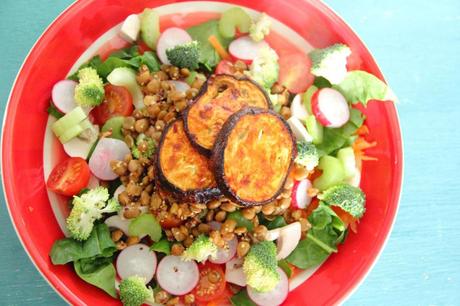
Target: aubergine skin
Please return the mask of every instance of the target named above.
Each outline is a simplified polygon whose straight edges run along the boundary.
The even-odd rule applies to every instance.
[[[233,76],[225,74],[212,75],[203,85],[193,103],[186,108],[183,113],[184,128],[191,143],[199,152],[209,157],[211,154],[214,141],[221,127],[230,115],[244,107],[251,106],[260,106],[264,105],[264,108],[272,109],[272,105],[269,97],[265,90],[258,84],[247,77],[237,78]],[[220,91],[219,85],[223,87],[225,92]],[[224,99],[220,98],[219,94],[226,95]],[[231,90],[227,90],[227,86],[232,86]],[[243,97],[250,97],[250,99],[242,98]]]
[[[233,114],[226,122],[223,126],[217,138],[212,152],[211,161],[217,185],[225,197],[242,206],[247,207],[266,204],[275,200],[283,190],[284,185],[292,167],[296,154],[297,154],[294,136],[288,124],[280,115],[273,111],[254,107],[247,107]],[[261,139],[261,150],[253,153],[259,154],[259,159],[255,156],[253,165],[251,159],[248,166],[243,160],[248,152],[244,152],[244,147],[238,147],[234,150],[235,154],[241,154],[240,161],[236,155],[232,158],[237,163],[241,162],[241,170],[235,169],[235,173],[238,175],[250,174],[247,178],[249,183],[246,185],[252,184],[251,180],[256,180],[259,174],[259,182],[261,182],[260,178],[267,172],[266,181],[259,188],[271,188],[276,185],[276,190],[268,193],[266,198],[262,198],[257,200],[249,199],[250,196],[242,197],[237,194],[242,190],[234,190],[231,186],[235,181],[233,177],[228,177],[226,173],[226,169],[231,169],[232,163],[225,167],[226,163],[225,156],[226,149],[229,145],[230,138],[234,139],[239,139],[238,132],[235,128],[241,120],[253,120],[255,130],[258,118],[265,118],[273,117],[273,122],[279,125],[279,129],[282,128],[284,135],[278,135],[280,141],[279,145],[265,147]],[[283,153],[283,149],[288,150],[286,154],[282,155],[284,169],[283,173],[274,171],[275,165],[266,162],[258,168],[257,161],[263,161],[264,157],[260,158],[262,156],[272,156],[278,152],[269,150],[281,150],[279,154]],[[274,182],[279,181],[279,184],[271,184],[272,177]],[[264,191],[253,189],[255,193]],[[242,182],[247,179],[245,177],[239,181]],[[228,151],[233,153],[231,146]],[[274,136],[270,138],[267,134],[268,139],[273,139]],[[246,193],[252,192],[250,188]],[[232,132],[237,133],[232,137]],[[248,131],[248,135],[254,132]],[[263,135],[264,131],[258,131]],[[250,136],[245,136],[248,140]],[[244,133],[243,128],[240,132]],[[246,144],[242,142],[242,146]]]
[[[169,144],[170,140],[168,135],[177,129],[178,124],[183,125],[181,118],[179,118],[167,125],[163,131],[154,159],[155,173],[155,180],[157,185],[163,190],[171,194],[176,199],[179,201],[199,203],[206,203],[209,201],[220,197],[221,193],[215,182],[203,188],[184,188],[171,180],[171,175],[166,174],[162,165],[163,159],[170,159],[166,162],[173,162],[176,160],[178,162],[183,159],[177,158],[178,154],[184,154],[190,157],[191,155],[195,156],[195,160],[200,161],[196,164],[201,164],[203,167],[203,160],[207,160],[207,158],[203,156],[192,147],[184,133],[184,135],[179,138],[180,143],[175,144],[173,143]],[[173,154],[162,155],[165,144],[168,146],[172,145]],[[186,174],[180,177],[186,182],[192,182],[194,178],[187,177]],[[177,170],[175,164],[170,167],[171,171]],[[176,132],[179,134],[183,134],[183,129],[182,132]],[[211,169],[209,171],[212,176]],[[214,181],[213,176],[211,181]],[[183,151],[181,153],[181,147]],[[182,165],[176,165],[179,167]]]

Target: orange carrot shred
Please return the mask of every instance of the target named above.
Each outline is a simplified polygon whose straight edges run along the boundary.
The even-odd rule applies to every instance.
[[[361,136],[363,135],[367,135],[369,134],[369,130],[367,126],[368,125],[362,125],[356,132],[356,134]]]
[[[208,39],[209,43],[211,44],[222,59],[228,59],[230,56],[226,50],[221,44],[217,38],[213,35],[210,35]]]

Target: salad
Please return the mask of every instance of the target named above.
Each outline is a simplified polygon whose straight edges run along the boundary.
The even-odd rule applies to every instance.
[[[318,267],[344,243],[349,232],[357,233],[359,221],[365,213],[365,195],[359,187],[363,161],[376,159],[365,154],[365,150],[378,144],[367,140],[369,131],[362,111],[370,100],[386,100],[392,92],[381,80],[364,70],[347,71],[347,59],[352,52],[347,45],[340,43],[287,58],[279,56],[276,45],[270,43],[271,19],[264,12],[253,18],[239,6],[223,11],[220,17],[189,27],[160,27],[160,16],[155,10],[147,8],[141,13],[128,16],[122,25],[119,34],[128,45],[105,56],[97,54],[71,74],[54,85],[48,110],[52,121],[51,128],[69,158],[56,165],[47,179],[49,191],[68,197],[70,212],[65,222],[69,236],[56,241],[49,253],[53,265],[71,264],[79,277],[129,306],[148,304],[178,305],[281,305],[288,295],[290,279],[297,277],[302,270]]]

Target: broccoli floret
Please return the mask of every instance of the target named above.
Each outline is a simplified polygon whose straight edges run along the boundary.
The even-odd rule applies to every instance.
[[[198,68],[199,60],[199,46],[197,41],[194,41],[187,43],[170,48],[166,50],[166,54],[168,59],[172,65],[182,68],[187,68],[193,70]]]
[[[94,226],[94,222],[102,217],[102,213],[110,213],[118,211],[120,209],[120,205],[117,200],[113,198],[109,200],[109,194],[107,188],[101,187],[97,187],[79,196],[74,196],[72,203],[73,205],[71,212],[66,221],[68,229],[74,239],[82,241],[88,239]]]
[[[131,148],[131,151],[134,158],[138,159],[142,157],[148,159],[152,157],[152,156],[155,152],[156,146],[156,142],[152,138],[147,136],[144,134],[139,134],[139,136],[137,137],[135,145]]]
[[[261,41],[263,40],[265,36],[269,34],[271,25],[271,21],[267,14],[263,13],[262,13],[258,16],[257,20],[253,21],[249,29],[249,34],[252,39],[257,42]]]
[[[265,88],[271,88],[274,83],[278,80],[279,71],[278,56],[276,52],[268,46],[265,46],[260,49],[258,54],[251,64],[250,69],[246,74],[248,76]]]
[[[338,84],[344,79],[347,72],[346,63],[347,65],[347,57],[352,53],[349,47],[343,44],[335,44],[331,46],[323,49],[316,49],[311,51],[309,55],[312,61],[311,73],[316,76],[320,76],[326,78],[330,83],[334,84]]]
[[[365,195],[360,188],[356,187],[346,184],[339,184],[329,188],[319,195],[318,194],[318,198],[328,205],[341,207],[340,208],[347,212],[352,216],[356,218],[361,218],[365,211]]]
[[[218,249],[216,245],[214,244],[208,236],[203,235],[199,235],[196,240],[192,244],[192,245],[185,250],[182,255],[182,260],[188,261],[195,260],[199,262],[202,262],[208,259],[209,257],[216,258]]]
[[[97,73],[96,69],[89,67],[80,70],[78,73],[79,82],[75,88],[75,99],[77,103],[81,106],[96,106],[102,103],[105,94],[102,80]]]
[[[273,290],[280,280],[280,277],[277,271],[276,248],[275,244],[270,241],[264,241],[253,245],[244,259],[243,268],[247,281],[247,284],[256,290],[262,292],[267,292]]]
[[[137,276],[131,276],[122,280],[119,286],[119,290],[120,298],[124,306],[140,306],[146,302],[150,302],[154,303],[153,290],[145,285],[145,279],[141,277]]]
[[[307,168],[308,172],[312,170],[318,165],[319,161],[319,155],[317,150],[314,144],[303,140],[301,141],[297,141],[297,152],[298,150],[297,156],[295,160],[296,163],[303,166]]]

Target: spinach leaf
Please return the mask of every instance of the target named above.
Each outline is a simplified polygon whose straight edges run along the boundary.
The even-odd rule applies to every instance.
[[[100,76],[104,79],[106,79],[109,74],[116,68],[125,67],[130,67],[130,64],[125,60],[121,58],[117,57],[110,56],[101,64],[97,67],[97,71],[99,75]]]
[[[150,248],[150,250],[166,254],[166,255],[170,255],[171,244],[170,243],[167,239],[162,239],[159,241],[154,243]]]
[[[278,261],[278,267],[280,267],[286,274],[288,278],[290,278],[292,274],[292,270],[288,263],[286,259],[282,259]]]
[[[246,227],[247,231],[252,231],[254,226],[252,222],[249,220],[243,217],[241,212],[239,211],[235,211],[233,212],[232,212],[227,215],[227,219],[232,219],[236,221],[237,225],[237,227]]]
[[[154,52],[150,51],[146,51],[140,58],[141,58],[141,64],[144,64],[149,68],[150,72],[155,72],[160,70],[160,66],[159,61],[156,56]]]
[[[92,58],[86,63],[85,63],[78,68],[76,72],[75,72],[66,78],[68,79],[78,81],[78,74],[79,70],[80,70],[87,67],[91,67],[97,70],[98,68],[102,63],[102,61],[99,55],[97,55]]]
[[[265,219],[263,220],[262,224],[266,226],[268,230],[270,230],[281,227],[286,226],[287,224],[285,220],[282,216],[276,216],[273,220],[269,221]]]
[[[365,119],[365,117],[362,112],[357,109],[352,108],[350,111],[350,119],[343,127],[339,128],[324,128],[323,141],[322,143],[317,145],[317,148],[321,156],[325,155],[329,155],[334,152],[341,148],[351,144],[354,139],[352,138],[357,129],[362,126]]]
[[[218,23],[219,25],[219,20],[210,20],[210,21],[202,23],[192,27],[186,30],[191,35],[192,39],[198,41],[200,57],[199,56],[200,63],[204,65],[207,69],[211,71],[220,62],[220,57],[214,48],[209,42],[208,40],[211,35],[214,35],[223,47],[226,49],[233,38],[225,39],[220,33]]]
[[[110,56],[111,57],[117,57],[123,59],[129,59],[134,57],[139,56],[139,46],[137,45],[132,45],[134,46],[127,47],[111,53]]]
[[[326,78],[322,77],[315,77],[313,85],[317,87],[319,89],[329,87],[333,86],[331,84]]]
[[[57,109],[51,101],[47,109],[47,113],[57,119],[59,119],[65,115]]]
[[[307,220],[312,224],[312,228],[308,232],[306,238],[300,241],[296,248],[286,259],[286,261],[302,269],[305,269],[317,266],[327,258],[332,253],[337,251],[337,245],[344,240],[346,233],[344,224],[331,208],[322,203],[319,205],[312,213]]]
[[[241,291],[234,295],[230,298],[232,305],[237,306],[256,306],[256,305],[249,297],[246,290],[241,290]]]
[[[82,242],[70,238],[66,238],[58,240],[54,243],[50,253],[52,263],[56,265],[64,264],[86,258],[93,258],[97,256],[108,257],[112,256],[116,250],[116,246],[111,239],[109,229],[104,223],[96,224],[90,236],[86,241]]]
[[[99,258],[90,260],[84,259],[74,262],[74,268],[78,276],[86,282],[95,286],[103,290],[110,295],[115,298],[117,298],[117,292],[115,286],[115,269],[112,263],[112,258]]]

